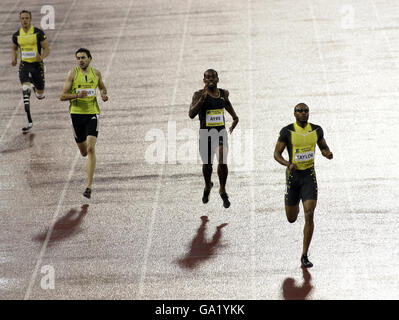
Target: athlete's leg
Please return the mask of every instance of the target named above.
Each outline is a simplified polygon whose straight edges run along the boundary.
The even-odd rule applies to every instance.
[[[228,149],[223,146],[224,145],[220,145],[219,144],[217,153],[218,157],[218,167],[217,171],[219,179],[220,185],[219,193],[222,194],[226,193],[226,185],[228,174],[228,167],[226,162]]]
[[[80,152],[83,157],[87,156],[87,130],[86,125],[87,127],[86,121],[82,115],[76,114],[71,114],[71,124],[73,131],[74,137]]]
[[[32,126],[32,120],[30,110],[30,103],[31,87],[29,82],[23,82],[22,85],[23,99],[25,111],[27,115],[28,122],[29,124],[27,128]]]
[[[36,93],[39,95],[43,95],[45,91],[44,89],[42,90],[40,90],[36,89]]]
[[[302,254],[306,256],[310,245],[313,233],[314,227],[314,211],[316,207],[317,201],[318,200],[305,200],[303,203],[305,218],[305,224],[303,234],[304,232],[303,246],[303,250]]]
[[[287,169],[286,172],[286,190],[284,198],[286,215],[288,222],[293,223],[296,221],[299,213],[300,194],[297,181],[296,174]]]
[[[210,190],[212,185],[211,184],[211,178],[213,170],[213,167],[211,163],[209,164],[203,164],[202,169],[202,171],[205,183],[205,190]]]
[[[34,92],[37,98],[38,99],[40,100],[45,98],[44,92],[45,92],[44,88],[43,90],[38,90],[37,88],[33,87]]]
[[[205,183],[205,187],[203,193],[202,202],[205,204],[209,202],[209,198],[210,192],[213,186],[211,179],[212,174],[213,170],[213,155],[211,151],[211,141],[207,130],[200,129],[199,150],[202,162],[203,163],[202,168],[202,172],[204,179]]]
[[[219,145],[217,150],[218,158],[218,174],[220,185],[219,193],[223,201],[223,205],[225,208],[229,208],[231,203],[230,204],[229,198],[226,192],[226,184],[228,173],[227,158],[227,154],[228,150],[225,146],[221,145]]]
[[[285,205],[285,209],[286,215],[288,222],[293,223],[296,221],[299,213],[299,203],[296,205]]]
[[[24,131],[29,131],[32,127],[32,120],[30,112],[30,97],[31,93],[30,70],[29,64],[25,64],[22,60],[19,67],[19,77],[22,88],[24,107],[28,120],[28,126],[21,129]]]
[[[87,188],[91,188],[92,183],[96,164],[96,160],[95,147],[97,141],[97,137],[89,135],[86,140],[87,144],[87,155],[88,155],[86,167],[87,174],[88,178],[88,181]]]
[[[202,167],[202,171],[205,183],[205,187],[204,192],[205,192],[209,191],[212,187],[211,177],[212,175],[213,167],[212,167],[214,155],[211,151],[212,151],[211,146],[211,140],[209,136],[208,135],[208,131],[203,129],[200,129],[199,138],[199,151],[202,162],[203,163]]]
[[[84,141],[79,143],[77,143],[77,147],[78,146],[80,152],[83,157],[86,157],[88,153],[87,150],[87,140]]]
[[[45,93],[45,82],[44,65],[42,61],[31,73],[32,79],[33,90],[35,94],[36,97],[41,100],[45,98],[44,91]]]
[[[213,171],[212,163],[208,164],[205,164],[204,162],[202,169],[203,174],[205,182],[205,187],[203,193],[202,202],[205,204],[209,202],[209,198],[210,192],[213,186],[213,184],[211,180],[212,171]]]

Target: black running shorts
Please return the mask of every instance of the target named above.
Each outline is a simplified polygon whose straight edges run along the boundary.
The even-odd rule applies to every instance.
[[[286,187],[287,187],[285,195],[285,205],[294,206],[299,204],[300,198],[302,201],[309,200],[317,200],[318,191],[317,184],[316,176],[315,172],[314,167],[303,170],[298,170],[291,172],[287,167],[286,174]]]
[[[217,151],[219,146],[223,146],[225,150],[223,155],[224,159],[223,163],[227,163],[228,139],[228,137],[226,129],[216,130],[218,129],[200,129],[199,140],[199,150],[201,158],[203,164],[213,164],[213,160]]]
[[[75,141],[78,143],[84,142],[88,135],[98,137],[99,121],[99,114],[71,114],[71,118],[72,126],[74,133]]]
[[[29,82],[33,83],[33,84],[37,90],[44,90],[45,86],[45,77],[44,66],[43,62],[38,62],[30,63],[22,61],[21,62],[19,68],[19,76],[21,84],[24,83],[29,83]]]

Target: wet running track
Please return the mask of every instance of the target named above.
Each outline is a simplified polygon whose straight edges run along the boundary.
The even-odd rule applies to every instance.
[[[399,299],[398,169],[399,143],[397,136],[399,65],[399,3],[393,0],[345,1],[310,0],[186,1],[141,0],[104,2],[52,1],[31,1],[28,8],[23,1],[2,0],[0,12],[0,225],[0,299],[379,299]],[[272,158],[279,129],[294,121],[293,105],[305,101],[310,107],[310,122],[321,125],[335,158],[329,162],[317,151],[316,166],[319,188],[319,199],[315,214],[315,230],[309,254],[314,267],[303,273],[299,261],[302,245],[303,209],[296,224],[286,222],[283,203],[285,184],[284,168]],[[219,73],[220,87],[230,90],[230,99],[240,119],[237,129],[230,137],[229,175],[227,189],[233,205],[225,210],[217,193],[218,181],[215,168],[213,178],[215,185],[207,206],[201,203],[203,185],[197,139],[198,121],[189,119],[187,113],[193,92],[201,88],[203,71],[214,67]],[[68,113],[68,103],[59,100],[66,73],[75,65],[74,52],[81,47],[90,48],[93,58],[92,65],[101,71],[109,94],[109,102],[100,102],[102,112],[92,199],[82,197],[86,182],[85,161],[78,152],[74,141]],[[21,129],[26,123],[17,69],[11,66],[11,36],[19,27],[18,12],[22,9],[32,10],[34,26],[40,27],[41,9],[44,5],[54,6],[55,28],[46,30],[52,52],[46,60],[46,100],[30,99],[34,127],[32,133],[22,136]],[[54,274],[54,289],[42,289],[52,270]]]

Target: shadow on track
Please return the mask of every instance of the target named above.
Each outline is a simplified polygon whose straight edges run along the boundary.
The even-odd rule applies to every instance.
[[[0,148],[0,153],[4,153],[4,154],[16,152],[21,151],[25,149],[30,148],[34,146],[34,141],[35,135],[34,133],[30,133],[28,134],[24,134],[18,135],[12,140],[7,142],[2,146]]]
[[[80,225],[85,215],[87,214],[89,205],[86,204],[81,207],[80,213],[79,211],[73,208],[65,215],[57,220],[52,231],[48,245],[49,247],[56,242],[60,241],[80,233],[81,230]],[[45,231],[33,237],[33,241],[43,242],[45,241],[49,229],[47,228]]]
[[[285,300],[306,300],[310,293],[313,289],[313,285],[311,283],[311,275],[309,272],[307,268],[302,267],[303,277],[304,282],[301,286],[297,286],[295,282],[297,282],[292,278],[286,278],[283,283],[282,288],[282,293]]]
[[[206,225],[209,220],[207,216],[202,216],[201,218],[202,222],[197,232],[197,234],[192,241],[191,246],[189,251],[184,258],[178,260],[179,265],[184,268],[194,269],[196,267],[201,263],[209,259],[215,255],[215,249],[218,245],[220,241],[222,234],[221,230],[228,224],[224,223],[218,226],[217,227],[211,241],[209,242],[206,241],[205,236]]]

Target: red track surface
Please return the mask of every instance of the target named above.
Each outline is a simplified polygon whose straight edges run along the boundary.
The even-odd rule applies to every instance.
[[[56,17],[55,30],[46,30],[52,51],[46,62],[46,100],[30,99],[35,128],[31,134],[21,135],[21,128],[26,122],[16,67],[10,66],[11,36],[19,27],[18,14],[23,5],[21,1],[3,0],[0,13],[0,84],[0,298],[7,299],[393,299],[399,299],[398,172],[397,105],[399,4],[395,1],[316,1],[312,0],[290,1],[121,1],[92,3],[53,1]],[[152,164],[145,159],[146,152],[153,142],[146,140],[146,135],[159,129],[167,137],[169,125],[176,123],[177,134],[186,128],[196,132],[199,122],[189,120],[187,113],[193,92],[202,87],[202,72],[210,67],[219,71],[220,87],[230,90],[230,98],[240,118],[239,128],[231,137],[231,160],[227,189],[233,206],[225,210],[217,193],[217,177],[214,171],[215,188],[207,205],[201,203],[203,185],[200,163]],[[315,215],[315,230],[309,257],[315,266],[305,274],[299,266],[302,243],[303,213],[295,224],[287,223],[283,209],[284,168],[274,161],[272,154],[279,130],[293,121],[292,107],[302,100],[311,107],[310,121],[323,127],[326,140],[334,154],[334,160],[328,161],[318,153],[316,163],[319,187],[319,200]],[[101,70],[109,92],[110,102],[101,103],[102,114],[97,150],[97,164],[91,201],[81,197],[85,187],[85,161],[78,153],[71,130],[67,104],[58,100],[68,70],[75,65],[74,52],[79,47],[89,47],[93,56],[92,65]],[[43,266],[51,266],[55,272],[55,289],[44,290],[41,286]],[[31,4],[34,25],[40,27],[40,9],[45,3],[35,0]],[[251,161],[239,164],[239,155],[245,155]],[[183,136],[177,142],[178,149],[188,140]],[[202,223],[201,216],[208,216],[209,222]]]

